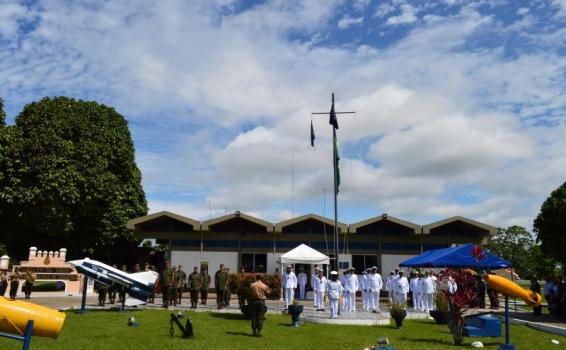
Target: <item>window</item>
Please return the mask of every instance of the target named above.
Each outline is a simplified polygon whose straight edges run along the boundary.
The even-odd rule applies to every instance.
[[[378,256],[376,255],[352,255],[352,265],[355,269],[356,273],[360,273],[364,270],[368,268],[370,268],[374,266],[378,266],[378,270],[380,268],[378,265]]]
[[[246,272],[256,272],[265,273],[267,269],[267,254],[257,253],[241,253],[241,264],[245,269]]]

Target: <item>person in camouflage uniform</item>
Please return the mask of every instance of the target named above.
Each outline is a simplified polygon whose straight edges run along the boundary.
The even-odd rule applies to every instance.
[[[197,308],[199,290],[202,284],[202,280],[201,275],[198,271],[198,267],[195,266],[192,273],[189,276],[188,282],[189,286],[190,295],[191,303],[191,308]]]
[[[225,307],[227,307],[230,305],[231,293],[231,285],[228,284],[229,280],[230,268],[226,266],[225,271],[227,283],[224,293],[223,302]]]
[[[201,284],[200,289],[201,303],[202,305],[206,305],[207,301],[208,291],[211,282],[211,278],[206,269],[202,269],[201,272]]]
[[[170,262],[166,260],[165,264],[165,268],[163,271],[161,278],[161,285],[162,293],[163,307],[166,308],[169,306],[169,299],[171,295],[171,287],[174,280],[174,271],[170,266]]]
[[[172,269],[173,273],[172,276],[172,280],[170,286],[170,295],[168,299],[169,300],[169,304],[167,305],[172,306],[172,305],[176,306],[177,304],[177,289],[178,291],[177,284],[177,267],[173,265]]]
[[[240,307],[241,307],[246,304],[246,295],[244,290],[239,288],[237,289],[238,301]],[[246,276],[245,267],[241,266],[240,271],[237,276],[237,281],[244,281]]]
[[[183,293],[185,290],[185,285],[187,276],[183,270],[181,265],[179,265],[177,269],[176,277],[177,293],[176,298],[177,296],[177,304],[181,304],[182,297]]]
[[[220,264],[219,269],[215,274],[215,287],[217,298],[217,307],[218,309],[222,309],[224,305],[225,292],[227,285],[227,275],[223,264]]]

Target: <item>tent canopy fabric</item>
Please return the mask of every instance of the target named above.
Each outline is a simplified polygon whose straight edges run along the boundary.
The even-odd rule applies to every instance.
[[[304,244],[302,244],[289,251],[281,256],[280,260],[282,264],[329,264],[329,257],[318,251]]]
[[[511,267],[511,263],[492,254],[485,250],[481,250],[479,255],[474,256],[474,250],[478,251],[474,244],[469,243],[464,245],[448,248],[432,250],[426,252],[418,256],[406,260],[400,263],[399,267],[466,267],[490,270]]]

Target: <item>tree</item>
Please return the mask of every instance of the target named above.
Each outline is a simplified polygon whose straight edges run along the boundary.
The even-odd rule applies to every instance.
[[[6,222],[7,238],[5,243],[9,249],[17,248],[12,254],[17,257],[24,257],[30,245],[52,250],[67,247],[70,257],[87,255],[108,258],[114,253],[135,244],[135,238],[125,228],[126,220],[146,214],[147,206],[141,183],[141,174],[135,163],[133,142],[125,119],[112,108],[93,102],[87,102],[64,97],[44,99],[27,105],[17,117],[15,127],[9,127],[10,132],[1,132],[5,141],[0,140],[0,148],[7,143],[11,146],[0,150],[0,157],[4,154],[4,165],[0,159],[0,166],[3,172],[10,172],[10,178],[5,178],[0,190],[0,221]]]
[[[521,226],[511,226],[506,229],[499,228],[496,234],[488,241],[487,249],[494,254],[511,262],[515,271],[523,278],[528,278],[534,274],[540,277],[545,276],[548,271],[554,269],[555,263],[552,259],[546,258],[541,254],[540,249],[531,233]]]
[[[537,235],[537,239],[541,244],[541,248],[542,252],[553,257],[557,260],[562,263],[562,267],[566,269],[566,182],[551,193],[542,205],[539,213],[534,222],[534,230]]]
[[[6,115],[4,111],[4,102],[2,98],[0,98],[0,128],[3,128],[6,124]]]

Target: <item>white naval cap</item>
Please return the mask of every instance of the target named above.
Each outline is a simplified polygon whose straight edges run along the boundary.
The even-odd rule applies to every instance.
[[[336,271],[331,271],[331,275],[338,275],[338,272]]]

